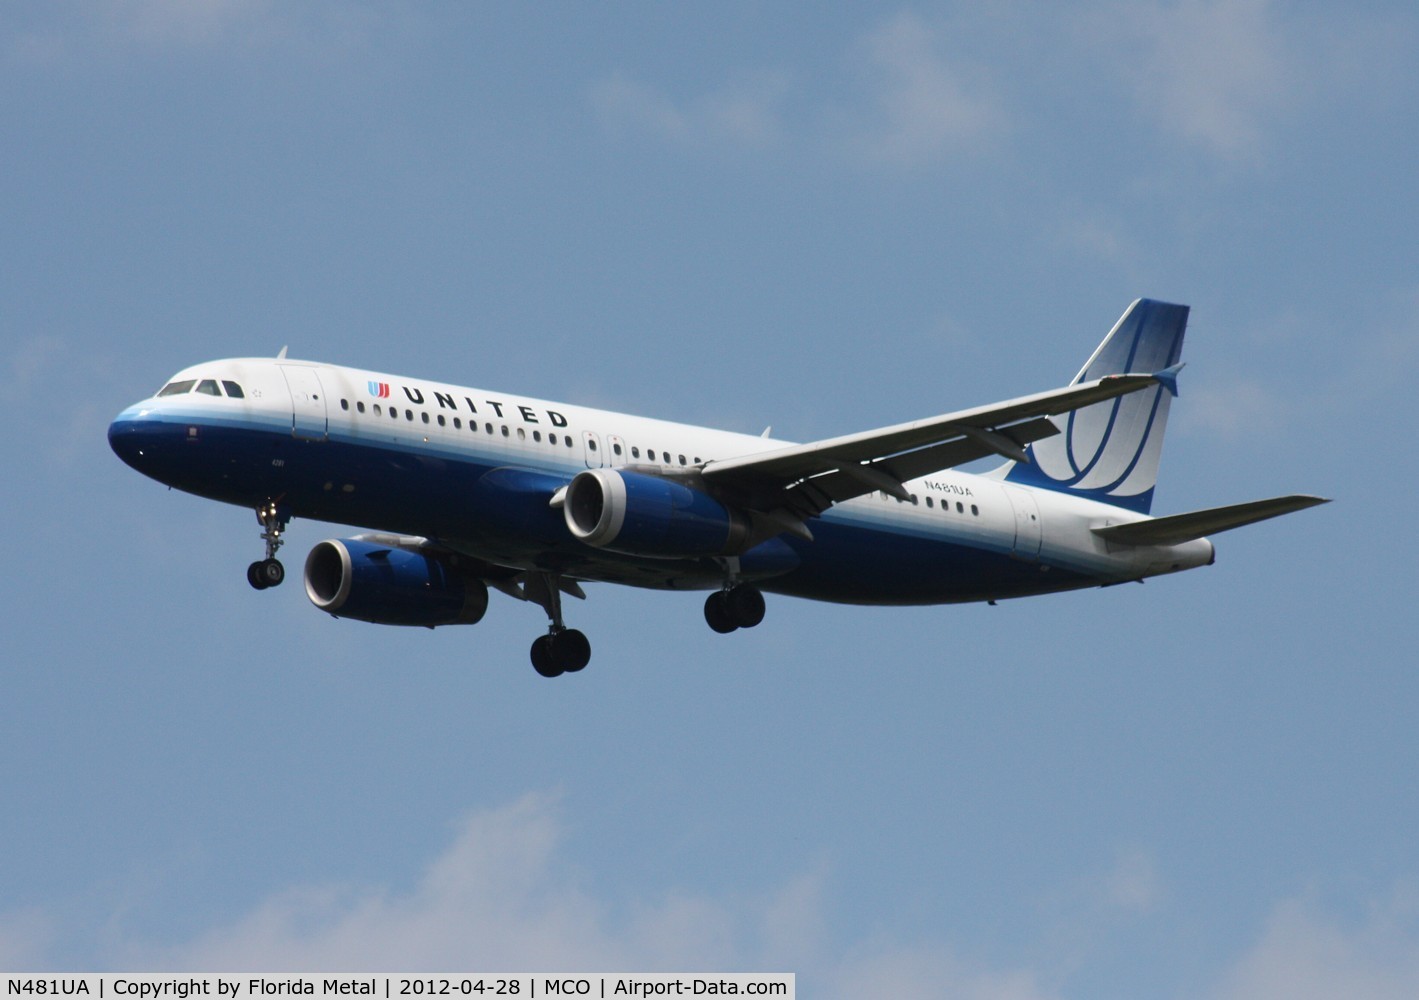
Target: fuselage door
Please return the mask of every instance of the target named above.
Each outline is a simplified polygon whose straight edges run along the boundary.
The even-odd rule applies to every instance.
[[[1023,558],[1038,559],[1041,550],[1042,536],[1039,508],[1035,497],[1030,490],[1005,484],[1004,489],[1014,512],[1015,528],[1014,554]]]
[[[598,435],[590,430],[582,432],[585,458],[585,463],[588,468],[598,468],[605,464],[601,443]]]
[[[291,394],[293,421],[293,435],[298,438],[313,440],[326,440],[328,432],[328,422],[324,392],[317,369],[302,366],[282,365],[281,370]]]
[[[606,442],[610,452],[606,457],[606,463],[613,467],[624,467],[627,463],[627,449],[623,441],[619,436],[609,435]]]

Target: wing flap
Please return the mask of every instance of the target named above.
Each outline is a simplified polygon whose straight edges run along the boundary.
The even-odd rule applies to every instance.
[[[1127,523],[1093,528],[1093,533],[1112,543],[1128,545],[1173,545],[1254,523],[1329,502],[1329,499],[1310,495],[1291,495]]]

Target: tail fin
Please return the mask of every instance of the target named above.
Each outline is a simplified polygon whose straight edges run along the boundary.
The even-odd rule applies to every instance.
[[[1167,378],[1156,387],[1092,405],[1054,418],[1062,433],[1030,444],[1027,450],[1030,463],[1010,463],[1003,469],[1006,481],[1081,495],[1146,514],[1151,506],[1171,397],[1177,393],[1174,378]],[[1162,373],[1178,364],[1190,307],[1140,298],[1131,304],[1071,384],[1117,373]]]

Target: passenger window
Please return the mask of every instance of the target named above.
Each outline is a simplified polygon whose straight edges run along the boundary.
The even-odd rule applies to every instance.
[[[622,445],[619,443],[613,443],[613,451],[616,456],[621,456],[623,453]]]
[[[640,458],[640,451],[638,446],[632,446],[631,450],[631,454],[633,458],[638,459]]]
[[[956,504],[957,513],[964,513],[964,506],[959,500]]]
[[[430,421],[429,415],[426,411],[421,413],[422,422],[427,425]]]
[[[517,436],[519,441],[526,441],[526,432],[524,428],[519,427],[517,430]]]
[[[597,444],[595,439],[588,439],[587,445],[589,451],[593,452],[597,451]]]
[[[974,503],[971,507],[971,512],[973,516],[979,516],[979,509]]]
[[[462,426],[461,419],[462,418],[456,417],[453,420],[453,426],[455,430],[461,430]],[[442,416],[440,420],[442,424]]]
[[[507,425],[501,425],[501,433],[504,438],[509,437],[509,429]]]
[[[382,416],[383,412],[381,404],[373,404],[373,414],[376,416]]]
[[[683,466],[687,465],[687,461],[686,457],[682,454],[677,456],[679,464]]]
[[[349,403],[347,399],[342,398],[340,402],[341,407],[342,411],[349,411]]]
[[[240,385],[233,381],[223,380],[222,385],[226,391],[228,397],[237,399],[244,398],[244,393]]]
[[[212,396],[220,396],[221,392],[217,385],[216,381],[211,379],[202,380],[198,385],[196,392]]]
[[[196,380],[186,380],[169,383],[156,395],[162,397],[189,393],[196,383]]]
[[[357,401],[356,406],[357,411],[361,414],[366,413],[366,408],[365,404],[361,401]]]
[[[541,434],[539,430],[533,430],[533,438],[534,442],[540,443],[542,439]]]

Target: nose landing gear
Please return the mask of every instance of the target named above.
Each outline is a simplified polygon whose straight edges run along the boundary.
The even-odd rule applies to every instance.
[[[247,579],[251,586],[259,591],[282,584],[285,578],[284,565],[274,557],[283,543],[281,536],[289,523],[289,515],[280,510],[274,501],[268,501],[256,510],[257,521],[265,528],[261,536],[266,546],[266,559],[253,562],[247,569]]]

